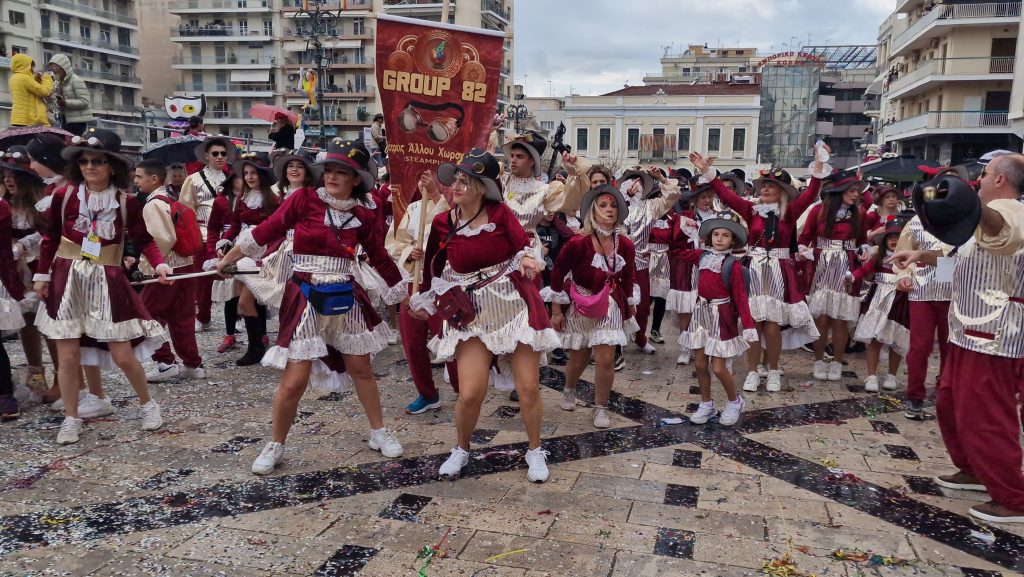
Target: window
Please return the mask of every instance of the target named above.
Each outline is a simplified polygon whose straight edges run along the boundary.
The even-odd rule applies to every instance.
[[[60,35],[65,36],[70,36],[70,20],[65,18],[59,18],[58,23],[58,31]]]
[[[679,128],[677,136],[677,150],[682,151],[690,151],[690,128]]]
[[[540,124],[542,131],[550,133],[555,129],[553,121],[541,121]]]
[[[80,24],[80,34],[81,38],[86,40],[91,39],[91,26],[84,24]]]
[[[201,71],[192,71],[192,90],[199,91],[203,90],[203,75]]]
[[[627,151],[637,151],[639,148],[639,142],[640,128],[629,128],[627,131]]]
[[[720,128],[709,128],[708,133],[707,150],[710,152],[717,152],[720,150],[721,130]]]
[[[248,35],[248,23],[247,19],[239,19],[238,24],[238,35]]]
[[[580,152],[588,150],[589,147],[588,142],[588,128],[577,128],[576,150]]]
[[[599,151],[606,152],[610,150],[610,138],[611,128],[599,128]]]
[[[12,10],[8,10],[8,19],[11,25],[21,27],[25,27],[26,23],[25,14],[22,12]]]
[[[746,128],[733,128],[732,152],[742,152],[745,150]]]
[[[109,26],[101,25],[99,33],[99,39],[101,43],[106,44],[111,44],[111,31]]]
[[[263,24],[263,34],[266,36],[273,36],[273,22],[270,20],[264,20],[262,24]]]
[[[89,58],[82,58],[80,65],[83,70],[92,71],[94,70],[94,61]]]
[[[365,34],[365,24],[363,18],[354,18],[352,24],[353,22],[353,35],[361,35]]]
[[[27,47],[22,46],[12,45],[12,49],[11,53],[12,55],[19,54],[27,54]]]

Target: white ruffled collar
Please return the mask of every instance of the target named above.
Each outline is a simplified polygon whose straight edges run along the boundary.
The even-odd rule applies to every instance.
[[[614,270],[609,272],[613,273],[620,271],[625,267],[625,258],[620,254],[616,253],[614,259],[605,257],[605,256],[599,253],[595,252],[591,264],[592,267],[603,272],[608,273],[608,264],[612,263]]]
[[[492,222],[489,222],[474,229],[474,228],[468,226],[462,227],[462,225],[466,223],[460,222],[456,227],[461,227],[456,234],[459,236],[469,237],[473,237],[485,232],[493,232],[496,228],[496,224]]]
[[[699,265],[699,270],[707,270],[719,273],[722,271],[722,266],[726,257],[730,253],[717,251],[709,249],[702,255]]]
[[[114,186],[110,186],[103,191],[87,191],[86,186],[83,182],[79,187],[78,196],[80,203],[80,214],[88,214],[82,212],[83,207],[94,213],[99,213],[104,211],[118,208],[119,204],[117,200],[117,190]],[[81,202],[87,198],[87,202]]]
[[[340,211],[349,211],[358,206],[363,206],[368,209],[372,210],[376,209],[376,204],[368,197],[365,201],[361,202],[355,198],[351,198],[342,200],[334,197],[329,194],[324,187],[317,188],[317,194],[320,199],[331,208]]]
[[[64,180],[64,176],[60,174],[55,174],[54,176],[45,178],[42,179],[45,185],[52,185],[60,183]]]
[[[243,195],[242,200],[249,209],[258,209],[262,207],[263,197],[261,191],[249,189]]]
[[[751,207],[756,213],[765,218],[772,214],[779,216],[781,215],[780,209],[778,203],[772,203],[768,204],[755,204]]]
[[[708,211],[704,211],[699,209],[695,209],[696,220],[701,221],[711,219],[716,217],[717,213],[713,209]]]

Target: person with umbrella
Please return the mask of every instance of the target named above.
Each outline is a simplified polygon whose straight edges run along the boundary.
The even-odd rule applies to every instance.
[[[274,149],[285,149],[290,150],[295,148],[295,128],[288,115],[283,112],[277,112],[274,117],[272,126],[268,136],[274,143]]]
[[[128,194],[131,161],[121,153],[121,139],[115,132],[91,127],[60,154],[71,163],[67,170],[69,186],[55,195],[48,211],[37,271],[33,278],[35,291],[42,303],[35,322],[44,335],[55,340],[60,361],[59,380],[66,417],[56,438],[59,444],[77,443],[83,422],[79,414],[79,365],[86,364],[120,368],[138,396],[142,414],[142,430],[158,430],[163,424],[159,405],[150,397],[144,370],[138,359],[147,358],[168,339],[159,323],[152,319],[122,271],[122,254],[125,241],[130,238],[155,268],[157,275],[165,282],[170,271],[153,239],[146,230],[141,207],[134,196]]]

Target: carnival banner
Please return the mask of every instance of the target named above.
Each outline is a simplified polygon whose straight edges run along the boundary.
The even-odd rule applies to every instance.
[[[376,75],[383,113],[395,223],[399,222],[407,205],[416,198],[418,179],[424,170],[434,171],[442,163],[458,163],[466,151],[474,147],[486,148],[496,110],[504,33],[378,14],[376,37]]]

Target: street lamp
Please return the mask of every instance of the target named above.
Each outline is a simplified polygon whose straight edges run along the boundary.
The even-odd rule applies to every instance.
[[[312,46],[312,57],[317,70],[317,115],[319,127],[319,147],[326,148],[325,120],[323,96],[324,92],[325,72],[330,63],[330,59],[326,56],[325,49],[320,37],[328,35],[328,18],[341,18],[341,8],[336,15],[329,11],[321,11],[321,4],[317,3],[314,11],[303,10],[298,12],[296,16],[304,15],[308,17],[309,29],[302,28],[298,35],[308,38],[306,52],[310,53],[310,42]]]
[[[524,104],[516,104],[514,105],[508,105],[506,108],[507,117],[513,119],[515,130],[517,134],[521,132],[521,123],[527,116],[529,112],[527,106]]]

